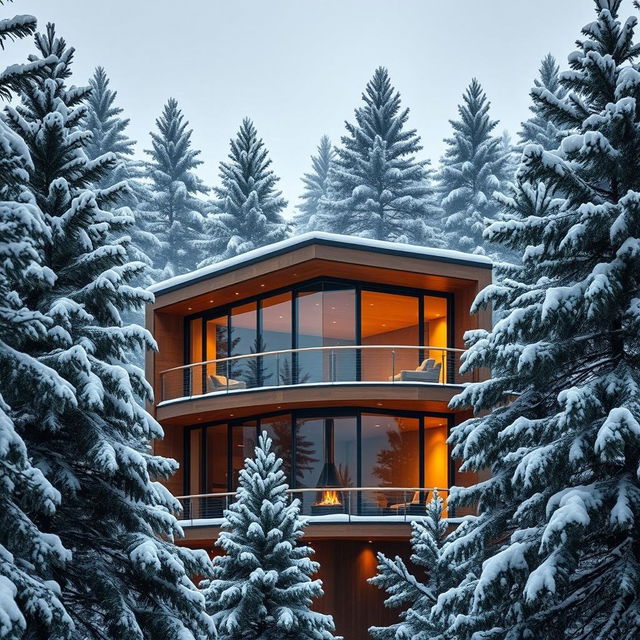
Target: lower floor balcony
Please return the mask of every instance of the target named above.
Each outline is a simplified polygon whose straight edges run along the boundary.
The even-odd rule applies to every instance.
[[[347,524],[360,525],[368,523],[406,523],[424,516],[426,503],[433,498],[434,488],[416,487],[366,487],[325,486],[294,489],[289,489],[287,493],[292,501],[297,500],[300,506],[301,514],[308,524]],[[221,526],[224,512],[235,499],[235,492],[205,494],[182,496],[178,497],[183,509],[181,523],[182,527],[197,527],[201,526],[214,527]],[[435,487],[439,495],[446,502],[448,495],[448,489]],[[451,520],[454,514],[448,514]]]

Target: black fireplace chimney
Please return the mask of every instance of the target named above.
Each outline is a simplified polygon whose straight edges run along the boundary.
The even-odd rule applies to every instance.
[[[331,417],[324,420],[324,463],[317,483],[317,487],[322,488],[340,487],[340,482],[337,469],[334,460],[334,421]]]

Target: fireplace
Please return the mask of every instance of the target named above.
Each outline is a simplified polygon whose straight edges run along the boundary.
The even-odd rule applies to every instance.
[[[334,460],[334,420],[330,418],[324,419],[324,463],[316,486],[320,489],[317,500],[312,506],[312,515],[318,515],[344,513],[344,506],[338,489],[341,485],[338,472]]]

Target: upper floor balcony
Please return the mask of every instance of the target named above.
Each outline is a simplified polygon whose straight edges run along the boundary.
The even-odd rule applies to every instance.
[[[190,424],[258,411],[279,410],[284,406],[387,406],[387,400],[409,407],[444,411],[457,386],[473,379],[459,374],[465,330],[490,326],[490,312],[471,316],[468,310],[477,292],[491,281],[491,262],[485,257],[314,232],[253,251],[224,262],[153,285],[157,303],[147,310],[147,325],[158,342],[158,354],[149,354],[146,366],[155,394],[155,416],[166,424]]]
[[[252,353],[187,364],[160,372],[160,402],[262,389],[297,386],[332,385],[360,383],[393,384],[457,385],[477,380],[477,371],[470,375],[459,374],[463,350],[443,347],[401,345],[338,345],[277,350],[260,353]]]

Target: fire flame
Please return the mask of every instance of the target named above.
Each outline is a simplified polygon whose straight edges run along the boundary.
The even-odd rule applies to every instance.
[[[341,504],[337,491],[333,490],[326,490],[322,492],[321,500],[316,503],[316,506],[337,506]]]

